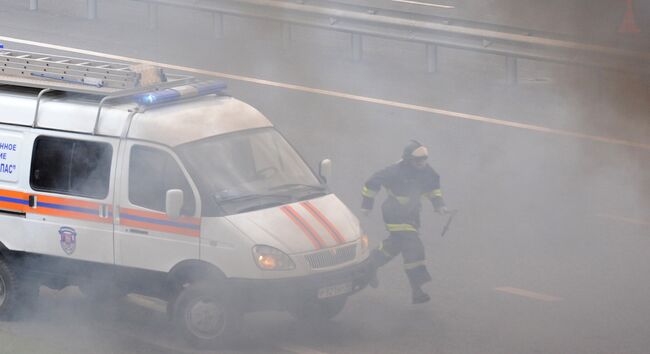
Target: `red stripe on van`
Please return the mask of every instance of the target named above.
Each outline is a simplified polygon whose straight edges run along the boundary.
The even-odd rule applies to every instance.
[[[303,232],[312,243],[317,250],[323,247],[324,243],[317,234],[298,214],[291,206],[284,206],[280,208]]]
[[[76,199],[42,195],[35,195],[30,193],[8,190],[0,190],[0,209],[34,214],[47,215],[65,218],[90,221],[102,223],[112,223],[113,221],[110,215],[112,211],[112,206],[101,203]],[[28,204],[30,194],[36,196],[36,206],[31,208]],[[109,217],[100,217],[100,210],[104,205],[108,209]]]
[[[193,237],[200,237],[200,230],[195,230],[186,228],[182,228],[139,221],[120,218],[120,224],[126,226],[149,230],[181,235]]]
[[[193,217],[189,216],[181,216],[175,219],[169,218],[166,213],[160,212],[154,212],[136,209],[124,208],[120,208],[120,214],[126,214],[146,218],[159,220],[164,221],[173,221],[178,223],[194,225],[197,226],[201,224],[200,218]]]
[[[199,218],[183,216],[174,219],[170,218],[164,213],[158,212],[154,212],[124,208],[120,208],[120,224],[133,227],[150,230],[196,237],[200,237],[200,227],[201,221]]]
[[[301,203],[301,204],[315,219],[319,221],[320,224],[326,228],[332,237],[338,244],[342,244],[346,241],[334,224],[318,209],[314,205],[308,201]]]

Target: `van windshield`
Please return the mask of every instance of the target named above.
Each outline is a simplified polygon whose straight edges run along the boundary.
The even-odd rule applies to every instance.
[[[264,128],[238,132],[209,138],[179,146],[177,151],[199,188],[203,204],[204,214],[232,214],[282,204],[301,199],[306,195],[317,193],[324,194],[325,189],[299,155],[274,128]]]

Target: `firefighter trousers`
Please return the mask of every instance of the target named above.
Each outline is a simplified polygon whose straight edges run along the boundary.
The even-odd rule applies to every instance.
[[[371,254],[371,261],[374,267],[378,268],[384,265],[401,253],[403,259],[404,269],[410,283],[412,289],[417,289],[423,284],[432,280],[425,264],[425,254],[424,247],[417,231],[394,231],[390,233],[389,237],[382,241],[378,249],[373,250]]]

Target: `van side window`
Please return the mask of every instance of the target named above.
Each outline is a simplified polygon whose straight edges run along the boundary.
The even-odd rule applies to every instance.
[[[51,192],[100,199],[104,199],[108,194],[110,179],[112,152],[112,146],[107,143],[60,138],[56,137],[41,136],[36,138],[34,145],[30,175],[30,185],[35,190]]]
[[[161,150],[143,146],[134,146],[131,150],[129,166],[129,200],[132,204],[159,211],[165,212],[165,200],[167,190],[174,189],[182,189],[184,196],[184,203],[181,212],[182,215],[194,215],[195,209],[195,199],[191,188],[187,180],[180,167],[170,154]]]

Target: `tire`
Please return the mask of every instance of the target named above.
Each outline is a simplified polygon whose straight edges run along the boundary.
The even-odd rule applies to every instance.
[[[166,312],[168,320],[173,321],[174,321],[174,318],[177,305],[177,301],[180,291],[180,290],[173,292],[172,294],[167,300]]]
[[[175,298],[170,298],[167,302],[166,309],[166,313],[168,320],[173,321],[174,319],[175,304],[176,300]]]
[[[38,297],[38,284],[32,281],[20,279],[15,271],[5,259],[0,258],[0,318],[7,319],[12,319],[26,313],[36,305],[36,301]]]
[[[344,309],[348,296],[339,296],[328,299],[313,299],[307,300],[295,307],[288,309],[291,315],[298,320],[313,323],[317,323],[330,320],[337,315]]]
[[[170,309],[174,310],[173,319],[179,331],[190,344],[198,348],[213,348],[227,343],[235,338],[240,331],[243,315],[230,300],[227,294],[211,284],[201,283],[195,283],[183,288]]]
[[[6,319],[11,317],[11,316],[16,310],[18,299],[17,280],[14,272],[5,261],[4,259],[0,259],[0,318]]]

